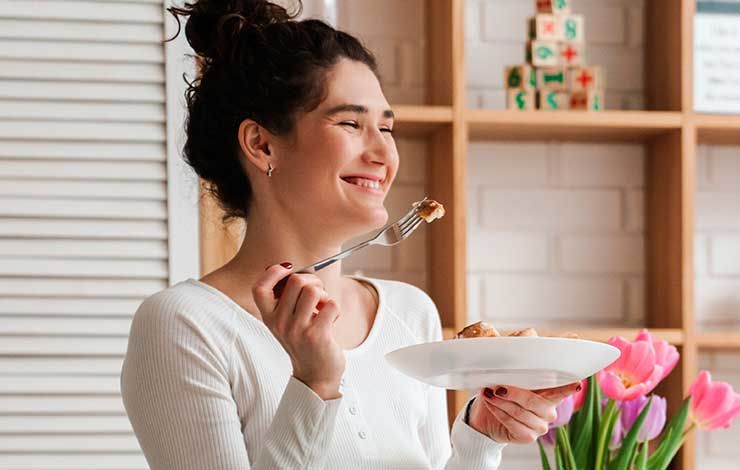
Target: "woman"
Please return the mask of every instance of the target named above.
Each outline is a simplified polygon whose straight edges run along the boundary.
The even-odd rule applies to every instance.
[[[382,203],[397,173],[399,159],[392,134],[393,115],[380,87],[375,59],[355,38],[316,20],[294,21],[284,8],[262,0],[199,1],[171,12],[188,18],[185,30],[188,41],[202,60],[201,79],[189,87],[186,159],[202,179],[206,180],[228,215],[249,221],[244,241],[234,260],[200,280],[185,280],[144,300],[134,318],[122,374],[122,397],[134,431],[152,469],[276,469],[497,468],[505,442],[532,442],[547,431],[558,403],[576,389],[575,385],[535,393],[510,387],[483,390],[458,415],[449,438],[445,391],[419,383],[391,369],[383,354],[403,346],[442,339],[438,313],[430,297],[406,283],[341,275],[339,262],[314,275],[291,274],[293,269],[337,253],[345,241],[383,226],[389,217]],[[281,296],[274,295],[275,285],[289,275]]]

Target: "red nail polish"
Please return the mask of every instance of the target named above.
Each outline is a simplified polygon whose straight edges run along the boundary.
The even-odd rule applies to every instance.
[[[484,395],[488,398],[493,398],[494,394],[492,390],[489,388],[485,388],[484,391]]]
[[[503,396],[502,397],[507,395],[508,391],[505,387],[498,387],[496,390],[496,395],[501,396]]]
[[[281,265],[281,266],[287,269],[292,269],[293,267],[293,265],[289,262],[284,262],[279,264]]]

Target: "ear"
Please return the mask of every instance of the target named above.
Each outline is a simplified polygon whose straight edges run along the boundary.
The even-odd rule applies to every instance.
[[[268,163],[273,162],[274,164],[274,159],[271,159],[272,134],[253,120],[249,119],[245,119],[240,125],[238,131],[238,142],[242,152],[249,162],[253,164],[262,172],[266,172],[268,167]]]

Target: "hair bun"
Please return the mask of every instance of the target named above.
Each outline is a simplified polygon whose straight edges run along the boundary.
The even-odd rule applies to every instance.
[[[213,60],[217,60],[231,55],[232,47],[239,42],[236,37],[245,27],[252,27],[259,28],[293,19],[300,14],[302,7],[301,1],[298,0],[298,7],[292,15],[282,6],[265,0],[199,0],[192,2],[186,2],[183,7],[170,7],[166,9],[178,20],[178,31],[172,39],[180,33],[180,16],[188,17],[185,29],[185,34],[189,44],[198,55]]]

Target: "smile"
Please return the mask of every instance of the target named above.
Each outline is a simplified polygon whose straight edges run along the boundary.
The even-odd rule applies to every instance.
[[[366,179],[357,177],[347,177],[345,178],[341,178],[345,181],[351,184],[372,189],[380,189],[381,187],[380,182],[373,180]]]

